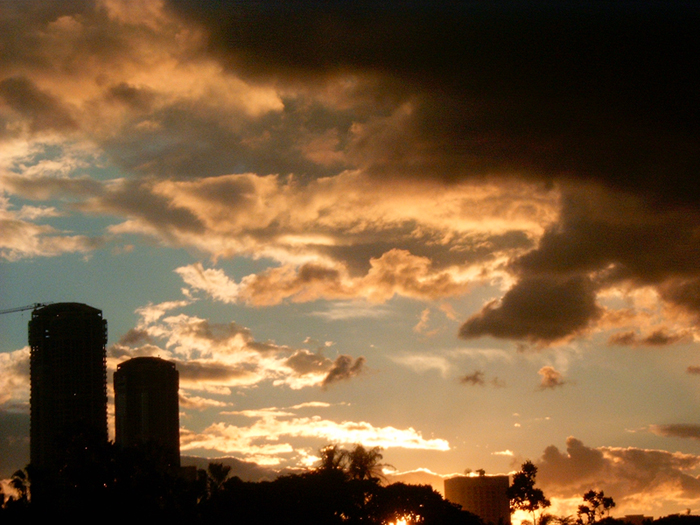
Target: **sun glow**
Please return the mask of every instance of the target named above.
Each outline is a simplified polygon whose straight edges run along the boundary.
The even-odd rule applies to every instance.
[[[387,525],[415,525],[419,524],[423,522],[423,517],[412,513],[409,513],[397,518],[393,521],[387,523]]]

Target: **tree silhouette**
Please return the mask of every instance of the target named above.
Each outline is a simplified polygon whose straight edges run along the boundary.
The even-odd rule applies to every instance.
[[[577,523],[582,524],[592,524],[602,519],[606,514],[609,516],[610,510],[615,507],[615,503],[612,497],[606,497],[603,491],[598,492],[590,490],[583,495],[584,504],[579,505],[577,513],[578,518]]]
[[[446,500],[429,485],[412,485],[399,482],[381,488],[370,508],[370,515],[374,522],[383,524],[402,522],[408,525],[484,525],[478,516],[463,510],[457,505]]]
[[[358,443],[348,454],[348,463],[347,470],[350,477],[355,480],[366,480],[378,482],[383,477],[382,470],[383,464],[379,462],[383,459],[380,447],[375,447],[369,450]]]
[[[512,483],[507,492],[510,501],[511,509],[511,513],[517,510],[521,510],[531,513],[533,525],[538,525],[537,511],[549,507],[551,503],[544,495],[542,490],[534,487],[536,475],[538,468],[529,460],[521,465],[521,470],[514,475]]]
[[[348,457],[348,452],[342,449],[337,445],[328,445],[320,450],[321,462],[318,468],[321,471],[334,471],[343,470],[346,468]]]
[[[209,492],[212,494],[219,492],[223,486],[230,473],[231,466],[220,463],[209,463],[207,470]]]

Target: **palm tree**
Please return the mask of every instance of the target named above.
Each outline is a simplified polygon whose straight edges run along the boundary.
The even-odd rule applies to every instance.
[[[321,462],[318,468],[319,471],[326,472],[340,471],[344,470],[347,464],[349,455],[348,451],[343,450],[337,445],[329,445],[320,450]]]
[[[209,463],[207,471],[208,475],[208,485],[210,494],[218,492],[222,489],[224,483],[228,477],[231,469],[231,466],[220,463]]]
[[[355,448],[348,453],[348,473],[351,478],[357,480],[362,480],[379,481],[379,479],[384,477],[382,473],[382,468],[384,465],[380,462],[383,457],[380,446],[368,450],[358,443]]]

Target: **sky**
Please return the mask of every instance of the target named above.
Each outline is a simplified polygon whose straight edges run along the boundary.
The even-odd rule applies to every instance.
[[[700,51],[700,9],[696,2],[504,2],[344,1],[0,0],[0,310],[47,302],[82,302],[101,309],[108,322],[109,417],[113,437],[112,373],[120,362],[135,356],[158,356],[175,362],[180,373],[181,453],[202,458],[234,457],[249,469],[269,473],[311,466],[325,444],[379,446],[395,477],[440,485],[442,477],[480,468],[491,474],[514,472],[528,458],[538,466],[538,484],[553,502],[552,513],[572,514],[587,489],[603,490],[617,501],[616,515],[700,511],[700,187],[700,98],[694,76]],[[7,476],[28,462],[29,397],[27,327],[31,310],[0,315],[0,475]]]

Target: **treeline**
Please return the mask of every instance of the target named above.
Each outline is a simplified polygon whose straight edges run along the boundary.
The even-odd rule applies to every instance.
[[[381,455],[379,449],[367,449],[359,445],[348,451],[331,445],[321,450],[321,464],[315,469],[279,477],[273,481],[249,482],[230,476],[230,467],[211,462],[207,470],[199,469],[185,476],[164,464],[156,448],[147,446],[124,450],[109,444],[64,466],[52,480],[28,467],[14,474],[12,482],[14,495],[2,495],[3,505],[0,511],[0,521],[59,519],[85,520],[100,519],[119,520],[148,519],[172,523],[234,523],[267,525],[272,523],[359,524],[419,523],[423,525],[483,525],[478,517],[447,501],[428,485],[410,485],[402,483],[381,484]]]

